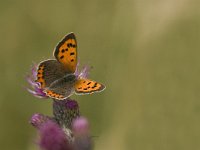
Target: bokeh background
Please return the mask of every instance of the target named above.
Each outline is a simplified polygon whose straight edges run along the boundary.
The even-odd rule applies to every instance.
[[[104,92],[85,96],[73,96],[79,103],[82,115],[86,116],[90,121],[92,135],[95,135],[95,150],[168,150],[186,150],[191,149],[200,150],[200,50],[200,2],[196,0],[92,0],[85,1],[71,0],[59,0],[55,1],[43,0],[23,0],[13,1],[0,0],[0,78],[0,150],[35,150],[39,149],[35,144],[36,130],[28,122],[33,113],[38,112],[48,115],[52,115],[52,101],[36,99],[23,88],[27,86],[25,76],[30,72],[30,68],[33,63],[37,63],[44,59],[51,58],[54,47],[63,36],[72,31],[76,34],[78,42],[78,51],[81,64],[89,64],[93,66],[90,77],[105,84],[107,88]]]

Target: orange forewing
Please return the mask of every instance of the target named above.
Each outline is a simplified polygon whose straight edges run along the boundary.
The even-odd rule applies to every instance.
[[[70,73],[74,73],[76,69],[77,61],[77,43],[75,37],[76,36],[72,33],[69,34],[65,37],[64,38],[56,47],[54,54],[54,55],[58,61],[64,65],[65,69],[69,71]]]
[[[94,81],[87,79],[80,79],[76,81],[75,86],[75,92],[78,94],[82,94],[80,93],[85,94],[89,94],[95,92],[99,92],[105,89],[105,86],[95,81]]]

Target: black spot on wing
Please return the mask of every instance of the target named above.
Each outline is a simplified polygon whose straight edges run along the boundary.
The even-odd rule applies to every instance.
[[[73,52],[70,53],[71,56],[76,54]]]
[[[76,39],[74,33],[70,33],[64,37],[58,44],[56,47],[55,52],[54,50],[54,55],[57,59],[58,58],[59,48],[64,44],[65,44],[66,41],[70,39],[74,39],[76,42]],[[66,51],[67,51],[67,50],[66,49]]]

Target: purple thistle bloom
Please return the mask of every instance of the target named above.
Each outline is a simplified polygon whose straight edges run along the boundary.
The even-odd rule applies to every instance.
[[[80,117],[76,119],[73,122],[72,127],[72,131],[74,135],[74,144],[73,142],[75,150],[92,150],[93,148],[93,143],[89,133],[89,124],[87,119],[83,117]]]
[[[38,66],[34,65],[31,70],[32,72],[32,74],[28,76],[27,77],[26,79],[29,84],[31,88],[32,89],[27,88],[28,92],[29,92],[35,96],[35,97],[42,98],[48,98],[45,93],[44,94],[42,87],[41,89],[40,83],[36,82],[35,81],[35,80],[37,76],[37,67]]]
[[[70,129],[71,127],[71,126],[73,119],[74,119],[80,116],[78,103],[76,101],[69,98],[66,99],[61,101],[55,100],[54,99],[53,108],[53,113],[56,121],[62,126],[64,126]]]
[[[72,150],[67,139],[65,134],[61,128],[54,122],[53,121],[49,121],[45,123],[39,128],[40,138],[39,144],[42,149],[47,150]]]
[[[50,117],[48,117],[42,114],[37,113],[35,114],[31,117],[31,118],[29,122],[34,126],[34,127],[39,128],[45,123],[50,120]]]
[[[82,117],[79,117],[73,120],[72,126],[72,130],[75,136],[88,136],[89,134],[89,125],[88,120],[84,117],[80,116]]]
[[[49,117],[42,114],[35,114],[31,117],[30,122],[33,126],[39,130],[40,138],[39,144],[42,150],[92,150],[93,146],[93,143],[89,133],[89,124],[86,118],[80,116],[79,107],[78,103],[74,100],[67,98],[67,99],[60,101],[54,99],[53,104],[53,111],[54,117]],[[32,74],[27,77],[27,80],[30,85],[32,89],[27,88],[27,90],[35,96],[39,98],[49,98],[43,91],[43,90],[38,82],[34,82],[37,77],[37,67],[35,64],[32,70]],[[77,79],[87,78],[89,73],[90,67],[85,65],[81,71],[79,71],[77,66],[75,73]]]
[[[89,124],[87,119],[83,117],[80,117],[78,103],[74,100],[68,98],[67,100],[61,101],[54,100],[53,107],[54,118],[49,117],[41,114],[34,114],[30,120],[30,122],[33,126],[39,130],[40,137],[40,141],[38,143],[43,150],[92,150],[93,148],[93,142],[91,137],[90,136],[89,128]]]
[[[89,74],[89,72],[91,68],[91,67],[87,65],[83,66],[83,67],[81,71],[80,72],[78,68],[79,62],[78,64],[75,72],[75,76],[78,78],[87,78]]]

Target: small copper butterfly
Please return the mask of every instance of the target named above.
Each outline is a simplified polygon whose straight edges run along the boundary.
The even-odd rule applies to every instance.
[[[51,59],[43,61],[38,65],[36,82],[39,82],[42,89],[43,89],[47,96],[58,100],[62,100],[67,98],[73,94],[73,93],[80,94],[90,94],[95,92],[99,92],[105,89],[104,85],[95,81],[85,78],[78,77],[75,75],[75,71],[77,68],[77,44],[76,39],[74,33],[71,33],[67,35],[59,42],[54,51],[54,57],[57,59]]]

